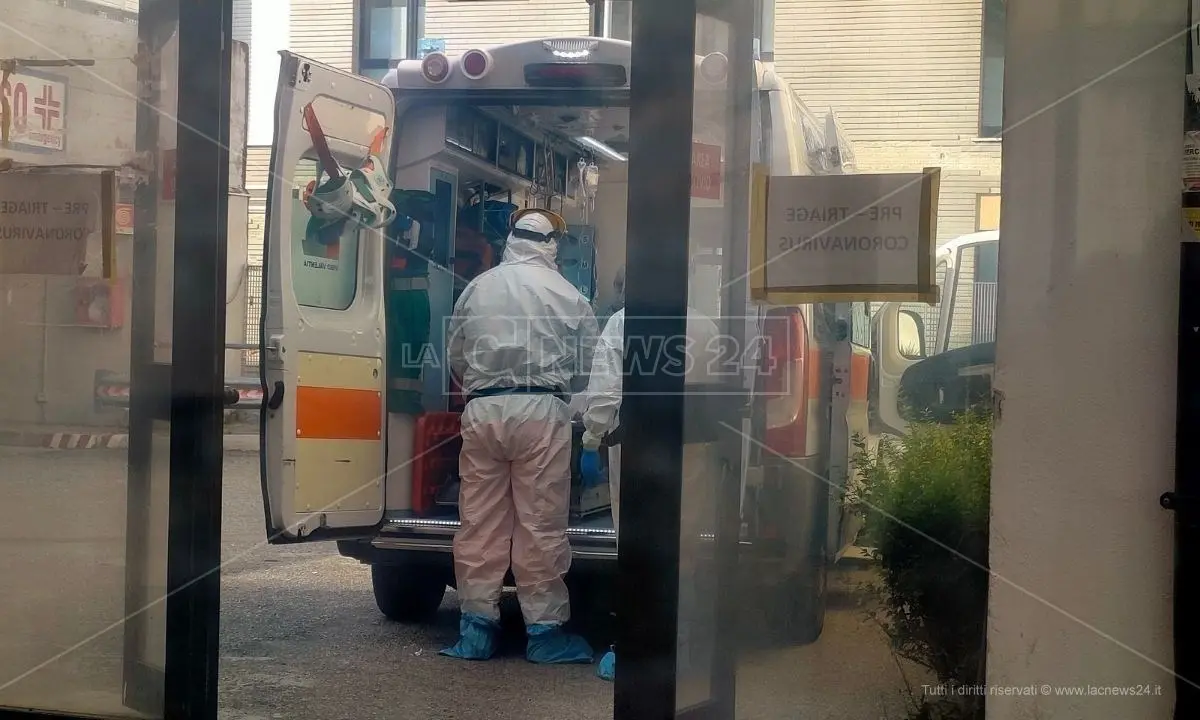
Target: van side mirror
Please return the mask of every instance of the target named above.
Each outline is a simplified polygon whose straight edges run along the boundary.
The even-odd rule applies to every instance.
[[[915,310],[903,309],[897,314],[897,336],[899,343],[899,351],[905,358],[915,360],[927,357],[926,338],[923,319]]]

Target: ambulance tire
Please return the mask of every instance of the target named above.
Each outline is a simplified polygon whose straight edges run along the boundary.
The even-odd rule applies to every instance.
[[[403,623],[419,623],[433,620],[444,597],[447,586],[446,574],[438,568],[416,565],[371,564],[371,571],[374,596],[378,609],[390,620]]]
[[[612,643],[615,630],[614,606],[616,577],[614,572],[603,569],[577,566],[572,568],[565,578],[570,594],[571,630],[582,635],[595,647],[606,647]]]
[[[750,562],[740,569],[744,608],[739,611],[738,621],[743,649],[749,650],[772,649],[807,645],[817,640],[823,631],[827,600],[826,578],[827,568],[816,565],[797,569],[786,575],[781,575],[768,562],[758,563]]]
[[[822,635],[827,606],[828,565],[824,563],[815,563],[810,567],[797,573],[786,582],[774,588],[774,596],[771,600],[772,625],[780,632],[780,641],[793,645],[806,645],[816,641]]]

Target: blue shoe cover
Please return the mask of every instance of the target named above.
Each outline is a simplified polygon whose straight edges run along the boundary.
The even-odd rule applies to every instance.
[[[527,661],[542,664],[590,664],[594,658],[594,653],[591,647],[582,637],[565,632],[560,625],[539,624],[528,626]]]
[[[496,653],[496,639],[499,629],[499,624],[495,621],[479,615],[469,614],[462,614],[460,621],[460,638],[454,646],[440,651],[441,655],[460,659],[473,660],[488,660]]]
[[[603,680],[611,682],[615,681],[615,667],[616,659],[614,651],[609,650],[600,660],[597,670],[597,677]]]

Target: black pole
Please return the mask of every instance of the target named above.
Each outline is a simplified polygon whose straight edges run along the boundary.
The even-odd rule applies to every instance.
[[[695,0],[634,2],[633,11],[627,249],[625,369],[622,421],[627,430],[622,448],[622,515],[618,569],[618,661],[614,716],[620,720],[666,720],[675,718],[681,488],[683,451],[684,377],[652,359],[680,358],[685,334],[688,289],[691,152],[692,148],[695,27]]]
[[[603,37],[606,9],[604,0],[587,0],[589,7],[589,22],[590,34],[594,37]]]
[[[1175,489],[1159,498],[1162,507],[1175,511],[1175,547],[1173,577],[1173,639],[1176,700],[1174,714],[1175,720],[1187,720],[1200,716],[1200,629],[1200,615],[1195,611],[1200,602],[1200,453],[1194,445],[1200,431],[1200,379],[1194,371],[1200,361],[1200,242],[1185,242],[1181,244],[1180,265],[1180,295],[1177,364],[1177,411]],[[1200,106],[1185,88],[1185,131],[1200,131]],[[1189,192],[1181,196],[1184,209],[1200,207],[1200,193]],[[1186,73],[1191,73],[1194,62],[1190,32],[1186,48]],[[1196,22],[1189,3],[1189,29]]]
[[[232,0],[180,3],[179,11],[178,123],[171,393],[170,488],[165,719],[216,720],[219,645],[221,495],[223,444],[226,262],[229,166]]]
[[[731,26],[730,63],[726,142],[725,185],[727,189],[729,208],[723,263],[723,275],[721,331],[737,350],[723,357],[745,358],[744,343],[748,341],[746,312],[749,296],[749,254],[747,244],[751,202],[750,195],[752,162],[760,159],[752,157],[753,105],[757,100],[755,89],[757,75],[754,54],[755,22],[743,12],[755,3],[723,0],[724,18]],[[737,624],[741,605],[739,578],[739,547],[741,531],[741,471],[745,446],[742,436],[744,420],[748,420],[748,396],[743,376],[723,379],[723,392],[732,402],[721,404],[731,411],[720,422],[732,426],[720,428],[720,460],[722,465],[715,506],[717,520],[715,562],[716,591],[715,638],[712,673],[713,718],[735,718],[738,648]]]
[[[137,68],[135,146],[140,155],[153,159],[147,181],[136,185],[134,192],[134,228],[131,253],[130,370],[129,444],[127,459],[126,582],[123,665],[123,704],[146,714],[157,715],[163,710],[164,670],[150,664],[145,657],[146,635],[152,636],[147,608],[158,598],[150,596],[149,567],[151,505],[149,501],[153,484],[168,478],[155,479],[153,468],[153,435],[155,422],[169,420],[169,366],[155,363],[154,348],[158,231],[158,199],[161,186],[159,154],[160,111],[174,112],[174,108],[160,109],[163,67],[160,51],[178,25],[177,2],[141,3],[138,15],[138,55],[145,59]]]
[[[1200,716],[1200,622],[1200,615],[1195,611],[1200,604],[1200,452],[1195,443],[1200,434],[1200,378],[1194,370],[1200,362],[1200,242],[1184,242],[1181,247],[1180,301],[1178,361],[1176,467],[1175,492],[1162,495],[1162,506],[1175,511],[1174,618],[1174,660],[1176,703],[1174,714],[1175,720],[1189,720]],[[1200,194],[1188,194],[1185,199],[1187,205],[1200,207]]]

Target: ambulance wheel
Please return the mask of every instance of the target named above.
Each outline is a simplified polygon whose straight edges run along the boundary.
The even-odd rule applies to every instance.
[[[613,642],[614,628],[613,613],[615,609],[613,604],[616,579],[611,572],[593,568],[573,567],[565,578],[570,594],[571,620],[570,624],[572,631],[581,634],[596,647],[606,647]]]
[[[372,564],[371,572],[374,597],[378,608],[388,619],[404,623],[417,623],[433,619],[444,597],[447,585],[445,574],[436,568],[408,565]]]
[[[774,588],[770,612],[775,627],[779,631],[781,641],[795,645],[805,645],[816,641],[822,635],[827,605],[827,592],[828,568],[825,563],[815,563],[813,567],[807,568],[793,576],[786,582]]]

